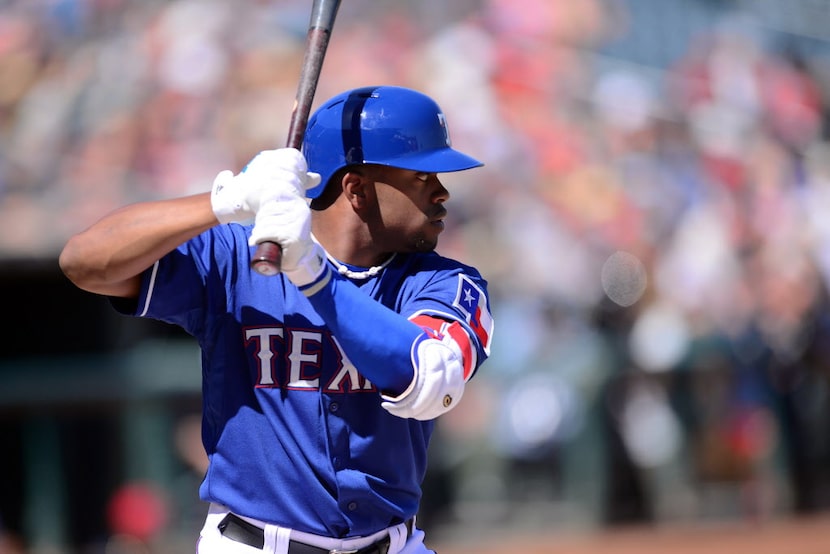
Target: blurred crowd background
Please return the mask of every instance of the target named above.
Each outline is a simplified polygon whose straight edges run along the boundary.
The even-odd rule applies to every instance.
[[[485,168],[447,175],[450,217],[439,251],[477,266],[488,279],[496,328],[491,358],[472,382],[460,407],[440,421],[421,519],[434,538],[456,538],[501,529],[596,529],[620,525],[784,518],[830,511],[830,315],[827,292],[830,281],[830,0],[717,0],[343,0],[316,96],[318,102],[348,88],[376,84],[408,85],[434,97],[445,111],[454,146],[486,162]],[[41,259],[52,268],[67,237],[123,203],[203,192],[222,169],[239,170],[257,151],[284,145],[309,20],[310,0],[0,0],[0,253],[6,273]],[[0,425],[11,441],[4,468],[12,483],[0,486],[0,519],[11,550],[99,552],[141,543],[157,552],[192,543],[203,513],[195,497],[203,462],[198,441],[198,359],[187,339],[156,331],[102,361],[91,353],[80,359],[15,351],[0,363]],[[98,407],[58,402],[48,383],[25,381],[73,371],[92,383],[129,373],[129,385],[147,393],[124,408],[89,393],[121,398],[117,381],[80,396]],[[100,313],[75,302],[76,333],[104,331]],[[59,299],[39,315],[38,333],[63,310]]]

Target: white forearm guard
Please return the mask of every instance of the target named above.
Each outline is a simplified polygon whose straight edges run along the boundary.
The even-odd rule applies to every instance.
[[[415,376],[409,388],[397,397],[382,395],[382,407],[392,414],[402,418],[412,418],[420,420],[428,420],[433,419],[447,412],[458,404],[463,394],[465,386],[464,365],[461,350],[451,337],[447,336],[442,340],[431,338],[422,338],[413,345],[412,359]]]

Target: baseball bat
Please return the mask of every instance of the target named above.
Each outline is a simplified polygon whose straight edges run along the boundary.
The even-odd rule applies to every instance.
[[[305,131],[331,33],[341,0],[313,0],[312,8],[303,61],[296,96],[290,120],[286,146],[290,148],[301,148]],[[281,260],[282,252],[279,244],[269,241],[259,243],[251,261],[251,267],[257,272],[266,276],[277,275],[281,270]]]

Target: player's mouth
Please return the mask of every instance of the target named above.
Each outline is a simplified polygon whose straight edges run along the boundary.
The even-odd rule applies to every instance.
[[[438,229],[439,231],[445,229],[444,217],[447,215],[445,211],[441,216],[433,218],[429,221],[430,225]]]
[[[447,215],[447,211],[445,207],[440,207],[434,215],[430,219],[430,223],[435,226],[439,227],[440,229],[444,229],[444,219]]]

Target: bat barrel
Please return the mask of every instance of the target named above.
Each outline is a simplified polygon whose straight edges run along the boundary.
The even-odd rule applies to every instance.
[[[308,121],[320,73],[330,37],[330,31],[322,28],[310,28],[308,38],[308,44],[306,49],[294,107],[292,113],[287,140],[287,147],[300,149],[305,131]]]
[[[323,29],[329,31],[333,28],[335,18],[340,4],[340,0],[318,0],[313,3],[309,28],[312,29]]]

